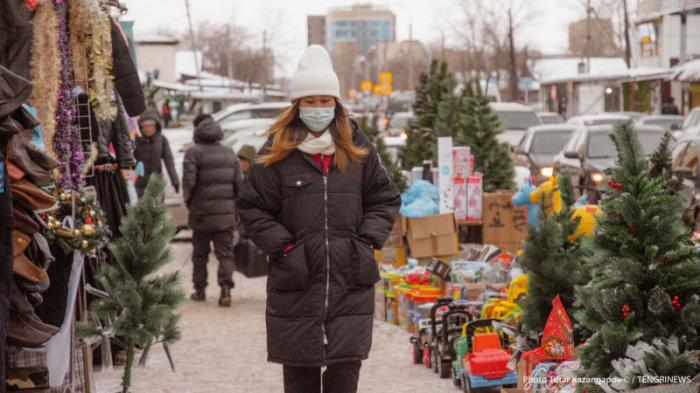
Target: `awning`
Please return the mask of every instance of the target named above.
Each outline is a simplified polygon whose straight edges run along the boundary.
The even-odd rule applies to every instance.
[[[676,81],[687,82],[696,82],[700,81],[700,59],[687,62],[684,64],[673,68],[672,71],[671,79]]]

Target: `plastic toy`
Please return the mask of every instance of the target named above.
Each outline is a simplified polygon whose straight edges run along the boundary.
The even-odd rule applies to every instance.
[[[532,202],[530,196],[536,189],[535,185],[533,183],[532,178],[528,178],[523,185],[513,196],[510,202],[516,207],[527,206],[528,216],[528,224],[536,228],[539,224],[539,218],[542,211],[541,205]]]
[[[518,303],[523,297],[527,295],[527,276],[523,274],[511,281],[505,299],[497,298],[492,298],[488,299],[481,309],[480,318],[485,319],[499,319],[508,322],[512,322],[517,319],[521,311]]]
[[[459,384],[465,393],[469,393],[476,389],[503,386],[516,386],[518,381],[517,372],[507,366],[511,358],[510,350],[506,348],[507,344],[505,337],[494,324],[495,320],[491,319],[479,320],[466,324],[463,328],[462,334],[465,339],[465,356],[461,357],[462,367]],[[486,328],[494,330],[484,333],[478,333],[477,331]]]
[[[462,326],[473,319],[467,303],[461,301],[450,304],[447,311],[443,315],[435,350],[433,352],[433,369],[439,374],[440,378],[445,379],[450,378],[452,371],[452,363],[456,355],[454,348],[456,341],[461,334]]]
[[[469,353],[469,346],[466,332],[468,324],[473,324],[476,333],[488,333],[493,332],[492,323],[498,320],[494,319],[480,319],[478,320],[464,324],[462,328],[462,333],[455,346],[455,359],[453,362],[453,383],[457,386],[462,386],[462,376],[464,368],[463,361],[464,357]]]
[[[417,333],[412,336],[410,340],[413,350],[413,359],[415,364],[423,363],[428,368],[432,368],[432,352],[437,347],[438,327],[443,322],[437,319],[438,310],[447,308],[454,300],[450,297],[443,297],[436,299],[430,310],[430,319],[419,321]]]

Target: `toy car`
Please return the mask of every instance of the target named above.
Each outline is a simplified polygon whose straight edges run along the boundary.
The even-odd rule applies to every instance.
[[[495,319],[480,319],[475,321],[464,324],[462,328],[461,336],[458,338],[455,347],[455,355],[453,363],[453,370],[452,374],[453,378],[453,383],[458,387],[462,385],[462,376],[464,368],[463,363],[463,359],[469,352],[469,347],[467,333],[467,329],[468,325],[473,325],[473,329],[474,331],[478,330],[478,333],[487,333],[493,331],[493,322],[498,321]]]
[[[438,298],[431,308],[430,312],[429,329],[426,336],[424,336],[425,340],[421,351],[423,364],[428,368],[434,367],[433,362],[433,354],[435,353],[437,346],[437,342],[439,338],[438,330],[442,323],[442,320],[437,318],[437,314],[440,309],[448,308],[453,301],[452,297],[441,297],[443,298]]]
[[[451,377],[452,371],[452,363],[454,359],[455,353],[453,346],[455,343],[454,337],[458,337],[462,330],[462,326],[473,319],[466,302],[456,302],[449,305],[448,311],[443,314],[442,321],[438,334],[439,339],[437,341],[435,350],[433,353],[433,367],[443,380]]]
[[[516,386],[518,379],[516,371],[508,367],[511,357],[510,350],[506,349],[506,339],[494,324],[494,318],[486,320],[479,320],[466,324],[463,329],[463,335],[466,339],[466,355],[461,359],[463,367],[460,378],[463,392],[470,393],[476,389],[503,386]],[[490,328],[494,330],[486,333],[476,333],[476,329]]]

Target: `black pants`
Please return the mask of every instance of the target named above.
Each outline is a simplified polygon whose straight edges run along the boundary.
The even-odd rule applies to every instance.
[[[219,262],[218,273],[218,284],[222,287],[226,286],[232,288],[234,284],[232,277],[235,265],[233,246],[233,232],[229,230],[225,231],[209,232],[193,231],[192,239],[193,247],[193,261],[194,265],[193,278],[193,282],[195,289],[204,289],[208,284],[208,272],[207,267],[210,250],[210,243],[213,242],[215,254]]]
[[[299,367],[283,366],[284,382],[284,393],[356,393],[357,389],[361,365],[361,361],[356,361],[329,365],[321,377],[321,368],[317,367]]]

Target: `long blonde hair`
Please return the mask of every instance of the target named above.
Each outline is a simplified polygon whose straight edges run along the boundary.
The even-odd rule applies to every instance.
[[[284,110],[266,132],[274,137],[269,153],[256,159],[257,163],[268,166],[282,160],[300,144],[304,141],[309,130],[299,118],[299,100],[295,100],[290,107]],[[341,172],[345,171],[349,162],[358,164],[368,155],[368,149],[358,147],[353,144],[353,131],[347,111],[336,99],[335,112],[335,119],[329,128],[336,148],[334,162]]]

